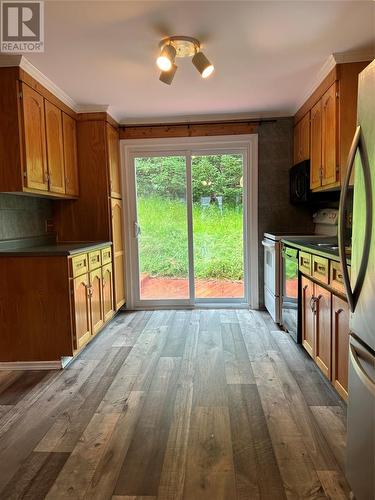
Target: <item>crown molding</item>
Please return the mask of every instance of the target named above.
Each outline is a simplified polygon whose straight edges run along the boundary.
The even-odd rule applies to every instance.
[[[8,55],[0,54],[0,67],[19,67],[31,76],[76,113],[84,113],[107,112],[116,122],[117,120],[115,114],[109,105],[102,105],[90,104],[86,105],[80,104],[75,101],[58,86],[31,63],[25,56],[19,55]]]
[[[294,115],[306,101],[314,91],[335,66],[338,64],[368,61],[374,59],[375,55],[375,50],[366,50],[368,51],[357,52],[335,53],[331,54],[320,68],[301,98],[298,105],[292,114]]]
[[[71,98],[59,87],[39,70],[22,55],[19,66],[42,85],[59,99],[70,108],[77,113],[78,108],[78,104]]]

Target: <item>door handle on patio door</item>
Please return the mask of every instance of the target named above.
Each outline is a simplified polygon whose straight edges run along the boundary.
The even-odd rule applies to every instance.
[[[343,185],[340,198],[338,230],[339,252],[347,298],[351,313],[355,310],[362,287],[367,267],[369,255],[372,229],[372,195],[371,176],[367,153],[364,143],[360,126],[357,127],[349,153],[348,158],[346,176]],[[345,249],[345,214],[347,194],[350,179],[354,164],[355,156],[358,148],[359,149],[365,186],[366,213],[365,216],[365,231],[363,248],[360,265],[358,270],[357,279],[353,289],[351,286],[349,275]]]
[[[139,224],[135,220],[134,225],[134,237],[137,238],[141,235],[141,228]]]

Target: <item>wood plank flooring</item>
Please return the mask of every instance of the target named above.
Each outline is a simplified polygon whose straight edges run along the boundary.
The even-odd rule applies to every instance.
[[[0,499],[49,499],[176,500],[333,499],[349,499],[349,488],[344,477],[346,432],[346,407],[302,348],[275,327],[267,313],[242,310],[167,310],[122,313],[97,337],[66,370],[58,372],[0,372]]]

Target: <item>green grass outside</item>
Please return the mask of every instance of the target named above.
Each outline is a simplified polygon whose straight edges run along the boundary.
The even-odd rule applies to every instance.
[[[153,276],[176,277],[188,277],[188,269],[187,224],[186,206],[183,202],[153,197],[142,197],[137,200],[138,220],[142,230],[140,241],[140,252],[141,272]],[[195,273],[196,278],[239,280],[243,280],[243,236],[242,207],[228,207],[223,209],[223,214],[216,205],[205,209],[198,204],[193,204],[194,261]]]

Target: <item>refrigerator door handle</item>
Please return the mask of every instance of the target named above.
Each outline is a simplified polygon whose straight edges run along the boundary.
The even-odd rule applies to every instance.
[[[354,312],[356,307],[366,273],[371,242],[372,222],[372,196],[371,175],[366,151],[362,140],[361,127],[357,126],[348,157],[346,175],[341,192],[339,210],[338,232],[339,246],[339,252],[342,269],[345,288],[348,302],[351,312]],[[362,256],[354,289],[351,286],[345,250],[345,215],[347,195],[350,179],[353,169],[357,149],[359,148],[365,184],[366,211],[365,234]]]
[[[372,394],[375,397],[375,383],[368,375],[363,368],[358,357],[355,347],[351,343],[349,352],[352,365],[357,375],[361,381]]]

